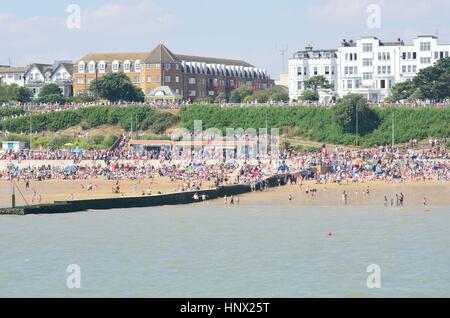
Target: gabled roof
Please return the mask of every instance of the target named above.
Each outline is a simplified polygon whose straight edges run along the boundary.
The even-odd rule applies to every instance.
[[[60,67],[64,67],[69,74],[72,74],[73,70],[73,64],[66,62],[60,62],[53,67],[52,76],[53,76]]]
[[[147,64],[154,64],[173,63],[179,63],[181,62],[176,55],[171,52],[165,45],[161,44],[160,44],[155,47],[145,59],[144,62]]]
[[[29,68],[24,75],[25,75],[34,67],[36,67],[43,76],[44,76],[47,71],[53,72],[52,71],[52,65],[48,64],[35,63],[31,64]]]

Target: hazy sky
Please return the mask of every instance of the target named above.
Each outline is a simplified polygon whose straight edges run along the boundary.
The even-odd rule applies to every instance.
[[[281,60],[280,49],[288,45],[286,58],[309,42],[319,49],[337,48],[342,38],[353,39],[368,35],[374,35],[386,41],[392,41],[400,37],[409,43],[417,34],[439,34],[440,43],[450,43],[450,0],[328,0],[310,1],[288,0],[228,0],[224,1],[202,0],[45,0],[36,1],[14,0],[0,0],[0,64],[7,64],[10,57],[14,66],[26,65],[33,62],[51,62],[56,59],[77,59],[88,52],[108,52],[149,51],[160,42],[164,42],[174,53],[243,59],[260,67],[268,69],[273,78],[277,78],[281,70]],[[71,29],[67,27],[67,6],[76,3],[81,9],[80,28]],[[370,28],[367,23],[370,14],[366,11],[371,3],[380,7],[380,28]]]

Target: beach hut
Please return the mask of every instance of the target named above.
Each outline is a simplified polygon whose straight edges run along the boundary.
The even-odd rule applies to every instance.
[[[17,151],[21,150],[25,148],[25,144],[24,142],[16,141],[3,141],[2,144],[2,150],[6,151],[11,150]]]

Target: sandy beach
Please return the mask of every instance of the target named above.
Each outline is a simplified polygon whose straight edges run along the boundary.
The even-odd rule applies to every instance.
[[[41,203],[52,203],[55,201],[65,201],[69,199],[71,193],[73,193],[75,199],[86,199],[113,198],[127,196],[138,196],[150,189],[153,194],[175,192],[176,188],[183,182],[171,182],[169,178],[158,177],[153,180],[149,179],[139,180],[134,181],[128,180],[124,180],[120,181],[121,194],[114,194],[112,190],[116,183],[114,180],[97,179],[79,180],[56,180],[34,181],[30,181],[30,187],[27,191],[24,181],[16,182],[20,192],[16,190],[16,201],[18,206],[32,204],[33,194],[35,190],[38,198],[41,194]],[[9,207],[11,204],[11,197],[12,189],[11,182],[7,181],[0,181],[0,207]],[[209,183],[205,182],[201,185],[204,189],[208,189]],[[90,183],[94,186],[91,192],[87,190]],[[34,204],[39,203],[35,200]]]
[[[360,183],[344,183],[340,185],[335,183],[317,184],[313,181],[307,181],[302,186],[296,185],[290,185],[278,188],[272,188],[265,191],[246,194],[241,197],[241,204],[262,204],[274,201],[287,200],[291,195],[293,204],[329,206],[338,206],[343,205],[341,198],[344,191],[348,194],[348,205],[378,205],[383,206],[385,195],[388,199],[388,206],[390,206],[392,198],[394,206],[396,205],[396,194],[403,193],[406,197],[404,205],[421,205],[425,196],[431,205],[450,205],[450,184],[446,182],[426,181],[405,183],[401,184],[380,181]],[[112,189],[115,185],[115,181],[102,179],[74,180],[57,180],[35,181],[30,182],[30,188],[26,191],[24,180],[16,184],[20,192],[16,190],[16,197],[17,205],[32,204],[33,191],[36,191],[37,199],[41,194],[41,203],[50,203],[68,200],[72,192],[75,199],[87,199],[138,196],[150,189],[153,194],[175,192],[181,182],[171,182],[169,178],[158,177],[153,180],[147,179],[133,181],[127,180],[120,180],[121,194],[114,194]],[[7,181],[0,181],[0,207],[8,207],[11,203],[11,183]],[[224,204],[222,200],[216,200],[208,204],[217,205]],[[308,187],[315,190],[314,195],[305,193]],[[202,188],[207,189],[212,185],[204,181]],[[92,191],[87,190],[90,182],[93,187]],[[369,188],[369,195],[363,193]],[[38,203],[36,198],[34,204]]]

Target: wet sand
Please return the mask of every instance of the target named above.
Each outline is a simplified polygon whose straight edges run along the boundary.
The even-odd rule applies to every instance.
[[[450,182],[444,182],[429,181],[421,182],[414,182],[402,184],[384,182],[376,181],[378,182],[354,183],[344,184],[340,185],[336,184],[318,185],[313,182],[304,183],[302,187],[298,185],[290,185],[282,187],[269,189],[263,192],[256,192],[247,194],[240,197],[240,204],[247,205],[273,205],[275,201],[279,205],[289,205],[301,209],[302,206],[337,207],[345,208],[346,204],[342,202],[342,195],[344,191],[348,194],[347,206],[379,206],[384,209],[384,195],[388,198],[387,208],[391,206],[391,198],[393,201],[393,206],[397,208],[396,194],[403,193],[405,198],[403,206],[423,206],[423,198],[426,197],[428,206],[450,206]],[[314,195],[305,191],[308,186],[312,189],[318,190]],[[212,204],[224,204],[223,200],[217,200]],[[363,194],[369,186],[369,194]],[[293,200],[288,200],[290,195]]]

